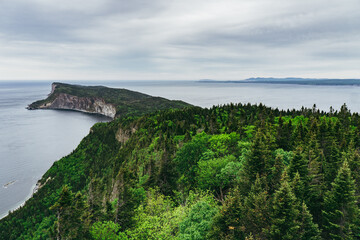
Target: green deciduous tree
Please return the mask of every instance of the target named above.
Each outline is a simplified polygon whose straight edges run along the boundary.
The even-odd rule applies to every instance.
[[[180,230],[179,239],[184,240],[198,240],[207,239],[207,235],[211,227],[213,220],[214,215],[217,213],[217,209],[213,206],[206,202],[202,201],[194,205],[191,209],[188,216],[180,223]]]
[[[203,133],[196,136],[189,142],[184,145],[176,154],[174,161],[177,167],[178,172],[181,177],[180,179],[180,183],[187,186],[194,187],[196,182],[195,178],[197,170],[197,162],[201,159],[202,155],[207,149],[207,144],[209,137],[204,133]]]
[[[211,158],[206,157],[201,159],[198,163],[198,173],[197,180],[199,188],[203,190],[210,190],[216,194],[218,199],[222,201],[224,198],[225,191],[233,184],[236,178],[241,167],[241,163],[237,162],[233,155],[223,157],[219,158]]]
[[[120,226],[117,224],[113,222],[109,221],[105,221],[103,222],[97,222],[92,225],[90,232],[93,239],[98,240],[124,240],[128,239],[126,235],[123,233],[118,233]]]

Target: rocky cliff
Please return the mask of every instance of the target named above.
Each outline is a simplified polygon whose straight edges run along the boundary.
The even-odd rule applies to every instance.
[[[46,102],[36,108],[41,109],[59,109],[72,110],[90,113],[95,113],[103,115],[114,118],[116,114],[116,107],[111,104],[106,103],[104,99],[93,97],[80,97],[71,95],[64,93],[59,93],[56,97],[52,102]]]

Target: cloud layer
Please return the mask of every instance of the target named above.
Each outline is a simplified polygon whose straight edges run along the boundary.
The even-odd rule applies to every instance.
[[[360,2],[356,0],[292,0],[240,0],[208,1],[188,0],[179,1],[167,0],[76,0],[1,0],[0,5],[0,80],[20,79],[47,80],[114,79],[119,80],[144,79],[199,79],[206,78],[227,80],[261,76],[284,77],[290,76],[303,77],[351,78],[360,78],[360,29],[357,25],[360,21]]]

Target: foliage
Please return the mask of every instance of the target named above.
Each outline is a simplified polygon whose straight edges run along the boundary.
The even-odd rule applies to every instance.
[[[300,226],[297,220],[299,213],[298,206],[296,200],[296,198],[292,192],[291,188],[289,184],[285,178],[284,178],[278,191],[274,195],[273,205],[272,209],[271,220],[272,221],[270,229],[269,234],[270,239],[297,239],[298,233]]]
[[[192,207],[188,215],[180,224],[180,230],[179,239],[190,240],[199,240],[206,239],[206,236],[211,227],[213,216],[217,213],[217,209],[209,203],[201,201],[203,202],[199,202]]]
[[[120,228],[121,227],[117,224],[113,222],[109,221],[106,221],[102,222],[97,222],[92,225],[90,232],[93,239],[98,240],[119,240],[119,239],[123,240],[127,239],[126,235],[122,233],[120,233],[120,235],[117,234]]]
[[[358,221],[359,211],[356,200],[355,191],[354,181],[351,176],[351,172],[347,161],[345,161],[339,171],[337,176],[332,184],[332,188],[326,193],[324,201],[324,209],[323,213],[324,217],[324,236],[330,239],[353,239],[359,234],[359,230]]]
[[[118,238],[123,239],[327,239],[354,239],[359,236],[358,201],[360,190],[360,116],[356,113],[350,113],[345,106],[338,111],[320,112],[317,108],[285,111],[268,108],[261,104],[257,105],[230,104],[206,109],[194,107],[177,110],[173,109],[146,114],[139,117],[129,116],[116,119],[111,122],[94,124],[88,135],[72,153],[53,164],[40,181],[40,188],[26,204],[0,221],[0,239],[84,239]],[[123,141],[117,141],[119,133],[123,135]]]

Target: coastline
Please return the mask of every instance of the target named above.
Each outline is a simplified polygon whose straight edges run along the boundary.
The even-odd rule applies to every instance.
[[[9,213],[17,210],[23,206],[24,206],[27,201],[32,197],[34,193],[36,193],[38,182],[37,183],[34,184],[31,188],[31,190],[24,200],[20,201],[18,201],[15,205],[15,207],[13,207],[6,213],[2,215],[0,215],[0,220],[4,218],[9,215]],[[39,181],[41,179],[37,180]]]
[[[65,111],[74,112],[85,114],[87,114],[93,117],[96,117],[103,118],[105,122],[111,121],[115,119],[114,118],[97,112],[92,112],[84,110],[75,109],[59,108],[37,108],[29,109],[29,107],[26,107],[25,109],[33,111],[36,110],[49,110],[62,111],[67,112]]]

